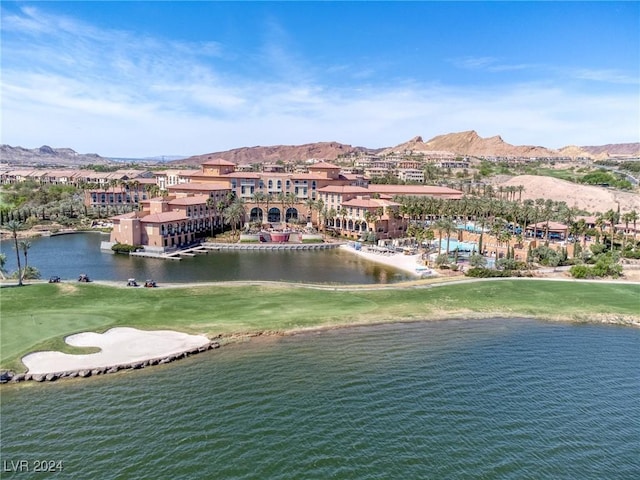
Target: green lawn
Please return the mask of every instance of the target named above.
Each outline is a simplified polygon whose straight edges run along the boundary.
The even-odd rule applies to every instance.
[[[285,331],[298,328],[361,323],[484,315],[517,316],[590,321],[605,315],[618,318],[640,317],[640,286],[632,284],[585,283],[526,280],[494,280],[463,284],[386,290],[349,290],[315,289],[288,285],[266,286],[200,286],[179,288],[129,289],[89,284],[41,284],[0,289],[0,367],[16,370],[25,370],[18,358],[31,351],[49,349],[78,352],[87,350],[68,346],[62,340],[67,335],[83,331],[103,331],[114,326],[131,326],[146,329],[171,329],[210,336]]]
[[[547,176],[564,180],[570,181],[575,183],[579,182],[584,174],[582,173],[577,173],[571,170],[565,169],[541,168],[535,169],[533,174],[541,176]]]

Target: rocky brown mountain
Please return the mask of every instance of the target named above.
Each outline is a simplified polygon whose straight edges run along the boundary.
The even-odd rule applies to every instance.
[[[320,142],[300,145],[287,145],[244,147],[226,151],[209,153],[190,157],[186,159],[173,161],[167,163],[185,165],[198,165],[210,159],[220,158],[240,165],[256,163],[274,163],[278,161],[289,162],[297,160],[315,159],[327,161],[334,161],[341,155],[349,154],[355,152],[375,152],[380,151],[359,147],[355,147],[335,142]]]
[[[239,164],[287,162],[314,159],[332,162],[343,156],[360,152],[372,154],[384,154],[412,152],[446,152],[459,156],[486,157],[526,157],[530,158],[583,157],[598,159],[631,156],[640,157],[640,143],[613,144],[583,147],[569,146],[556,150],[538,146],[517,146],[507,143],[499,136],[485,138],[481,137],[473,130],[436,136],[426,142],[419,136],[397,146],[384,149],[372,149],[333,142],[321,142],[298,145],[286,145],[243,147],[230,150],[208,153],[166,162],[165,165],[199,165],[208,160],[219,158]],[[118,164],[113,160],[94,154],[80,154],[69,148],[52,148],[46,145],[35,149],[29,149],[0,144],[0,161],[8,165],[48,166],[53,167],[57,166],[76,167],[89,164]]]
[[[429,153],[430,152],[447,152],[457,155],[479,157],[515,157],[540,158],[570,156],[582,156],[586,157],[593,156],[579,148],[571,150],[571,155],[561,150],[554,150],[539,146],[515,146],[506,142],[499,136],[484,138],[479,136],[474,130],[456,133],[451,133],[434,137],[426,142],[420,137],[416,137],[407,142],[383,151],[382,154],[409,151]]]
[[[601,146],[588,146],[580,147],[585,151],[595,155],[602,155],[602,154],[610,156],[631,157],[640,158],[640,143],[625,143],[621,144],[609,144]]]
[[[39,148],[31,149],[20,147],[14,147],[4,144],[0,146],[0,159],[3,164],[25,166],[70,167],[77,167],[89,164],[96,164],[107,165],[116,163],[111,160],[92,153],[88,154],[80,154],[69,148],[55,148],[45,145]]]

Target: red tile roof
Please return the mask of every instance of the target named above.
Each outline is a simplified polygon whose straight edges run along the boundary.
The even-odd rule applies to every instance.
[[[325,162],[318,162],[308,166],[309,169],[340,169],[341,167]]]
[[[229,186],[221,183],[197,182],[193,182],[189,183],[179,184],[168,186],[168,190],[201,191],[212,191],[227,190],[231,190]]]
[[[449,195],[454,196],[458,195],[462,196],[463,192],[447,187],[420,185],[399,185],[377,184],[368,184],[368,190],[373,193],[381,193],[400,195]]]
[[[217,158],[217,159],[208,160],[202,163],[202,165],[213,166],[236,166],[236,164],[232,162],[230,162],[221,158]]]
[[[358,193],[365,194],[370,193],[367,188],[349,185],[330,185],[318,189],[319,192],[326,193]]]
[[[170,211],[172,212],[167,212],[152,214],[150,214],[142,218],[141,217],[141,222],[148,223],[160,223],[173,222],[185,220],[188,220],[188,217],[182,212],[178,212]]]
[[[386,200],[380,199],[364,198],[358,197],[360,198],[354,198],[344,202],[342,202],[342,206],[352,207],[371,208],[375,208],[391,206],[399,206],[400,204]]]
[[[210,197],[207,195],[196,195],[192,196],[184,197],[173,199],[169,201],[169,205],[183,206],[192,205],[196,205],[205,204]]]

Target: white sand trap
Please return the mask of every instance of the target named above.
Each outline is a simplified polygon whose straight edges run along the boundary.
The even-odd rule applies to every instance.
[[[22,361],[28,369],[28,373],[35,374],[41,374],[124,365],[167,356],[180,353],[195,348],[207,345],[210,341],[207,337],[199,335],[193,335],[167,330],[145,331],[127,327],[117,327],[109,330],[102,334],[91,332],[85,332],[68,336],[65,340],[69,345],[83,347],[95,347],[102,348],[100,352],[83,355],[76,355],[53,351],[37,352],[26,355]]]

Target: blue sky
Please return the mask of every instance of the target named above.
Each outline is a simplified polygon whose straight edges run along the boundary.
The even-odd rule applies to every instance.
[[[374,148],[398,145],[419,134],[425,139],[441,134],[475,129],[482,137],[501,135],[507,143],[558,148],[567,145],[594,145],[640,141],[640,3],[634,2],[27,2],[1,2],[2,116],[1,143],[32,148],[45,144],[108,156],[192,155],[247,146],[309,143],[326,140]]]

